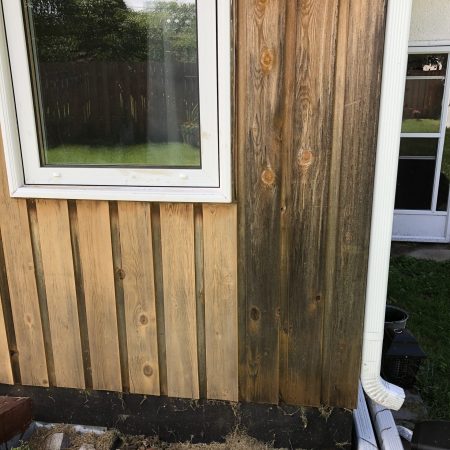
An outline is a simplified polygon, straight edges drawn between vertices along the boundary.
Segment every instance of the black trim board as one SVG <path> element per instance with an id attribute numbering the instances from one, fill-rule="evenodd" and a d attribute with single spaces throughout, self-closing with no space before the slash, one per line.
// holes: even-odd
<path id="1" fill-rule="evenodd" d="M 207 442 L 220 441 L 238 426 L 246 430 L 249 435 L 266 442 L 274 442 L 275 447 L 325 449 L 350 448 L 352 427 L 352 411 L 342 409 L 310 408 L 284 405 L 280 406 L 248 403 L 232 403 L 223 401 L 179 399 L 104 391 L 32 387 L 18 385 L 12 386 L 0 384 L 0 395 L 30 397 L 33 402 L 34 419 L 47 422 L 68 423 L 102 426 L 115 428 L 126 434 L 158 435 L 162 440 L 170 442 L 179 441 Z"/>

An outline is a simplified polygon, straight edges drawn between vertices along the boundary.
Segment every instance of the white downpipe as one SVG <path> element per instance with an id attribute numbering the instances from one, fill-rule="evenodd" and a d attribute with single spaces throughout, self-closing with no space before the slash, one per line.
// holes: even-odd
<path id="1" fill-rule="evenodd" d="M 389 264 L 398 159 L 408 50 L 408 42 L 412 0 L 390 0 L 388 3 L 380 107 L 372 216 L 368 268 L 361 376 L 362 385 L 369 398 L 387 408 L 397 410 L 402 406 L 404 399 L 404 390 L 381 379 L 380 373 Z"/>
<path id="2" fill-rule="evenodd" d="M 391 410 L 380 405 L 368 398 L 368 405 L 378 440 L 380 450 L 404 450 L 404 447 L 401 441 Z"/>

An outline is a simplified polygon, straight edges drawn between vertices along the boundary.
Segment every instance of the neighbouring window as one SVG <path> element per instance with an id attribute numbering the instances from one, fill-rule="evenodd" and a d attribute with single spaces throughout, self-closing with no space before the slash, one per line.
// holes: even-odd
<path id="1" fill-rule="evenodd" d="M 197 200 L 230 201 L 230 4 L 224 0 L 3 0 L 2 4 L 7 42 L 7 66 L 2 57 L 2 79 L 12 75 L 12 98 L 3 97 L 2 102 L 15 101 L 20 149 L 7 148 L 11 164 L 23 163 L 23 182 L 19 189 L 33 186 L 34 197 L 41 187 L 45 187 L 45 196 L 50 196 L 50 186 L 63 187 L 67 194 L 71 187 L 94 187 L 92 198 L 96 197 L 100 187 L 114 187 L 117 198 L 121 198 L 119 186 L 128 187 L 126 197 L 131 199 L 130 188 L 135 187 L 141 196 L 151 199 Z"/>
<path id="2" fill-rule="evenodd" d="M 427 52 L 423 49 L 409 55 L 407 69 L 402 124 L 402 128 L 395 208 L 403 210 L 421 210 L 434 212 L 447 211 L 449 195 L 450 165 L 450 130 L 449 97 L 450 92 L 449 81 L 449 52 Z"/>

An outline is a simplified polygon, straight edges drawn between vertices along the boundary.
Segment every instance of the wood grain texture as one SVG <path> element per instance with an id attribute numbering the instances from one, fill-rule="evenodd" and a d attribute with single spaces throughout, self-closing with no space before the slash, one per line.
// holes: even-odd
<path id="1" fill-rule="evenodd" d="M 235 205 L 203 205 L 203 212 L 205 311 L 206 365 L 207 393 L 207 398 L 234 401 L 238 401 L 238 341 L 237 318 L 237 218 Z"/>
<path id="2" fill-rule="evenodd" d="M 0 383 L 7 384 L 14 384 L 9 348 L 7 338 L 6 328 L 5 324 L 2 303 L 0 298 Z"/>
<path id="3" fill-rule="evenodd" d="M 239 239 L 239 387 L 241 400 L 278 402 L 278 392 L 283 402 L 316 406 L 322 403 L 346 407 L 353 406 L 359 373 L 370 210 L 379 95 L 379 80 L 383 42 L 385 1 L 379 1 L 373 10 L 358 0 L 290 1 L 269 2 L 258 0 L 254 2 L 237 1 L 237 117 L 236 124 Z M 361 64 L 363 59 L 374 63 Z"/>
<path id="4" fill-rule="evenodd" d="M 120 241 L 122 262 L 121 273 L 124 295 L 130 388 L 131 392 L 144 394 L 159 395 L 160 390 L 155 299 L 155 287 L 154 283 L 151 212 L 150 204 L 144 203 L 119 202 L 118 206 L 120 233 Z"/>
<path id="5" fill-rule="evenodd" d="M 238 134 L 239 152 L 244 153 L 238 168 L 239 200 L 242 204 L 239 216 L 241 262 L 240 266 L 245 275 L 240 291 L 240 313 L 246 316 L 240 322 L 240 400 L 278 403 L 278 369 L 279 359 L 278 344 L 280 279 L 279 266 L 280 224 L 280 188 L 282 141 L 282 119 L 280 114 L 283 104 L 282 88 L 284 31 L 286 15 L 286 1 L 270 2 L 259 0 L 254 2 L 238 1 L 238 27 L 237 58 L 238 71 L 237 86 Z"/>
<path id="6" fill-rule="evenodd" d="M 306 0 L 299 3 L 297 13 L 295 64 L 294 106 L 293 111 L 294 128 L 292 152 L 284 159 L 284 191 L 283 237 L 286 241 L 287 263 L 282 274 L 286 278 L 285 303 L 282 309 L 282 353 L 280 371 L 280 391 L 282 400 L 291 404 L 316 405 L 320 404 L 322 355 L 323 313 L 324 241 L 327 216 L 328 173 L 331 154 L 335 52 L 338 0 L 328 0 L 321 2 Z"/>
<path id="7" fill-rule="evenodd" d="M 110 229 L 109 208 L 107 202 L 77 201 L 77 210 L 79 237 L 79 249 L 82 268 L 90 353 L 93 387 L 95 389 L 120 391 L 122 390 L 115 296 Z"/>
<path id="8" fill-rule="evenodd" d="M 194 254 L 194 224 L 193 205 L 187 204 L 162 204 L 160 208 L 162 260 L 163 266 L 164 303 L 168 393 L 169 396 L 195 399 L 199 397 L 196 321 L 196 304 Z"/>
<path id="9" fill-rule="evenodd" d="M 354 408 L 357 397 L 356 385 L 359 376 L 367 269 L 376 146 L 384 37 L 386 0 L 379 0 L 369 3 L 352 0 L 349 5 L 348 31 L 345 88 L 345 99 L 342 126 L 342 156 L 340 165 L 339 212 L 335 227 L 338 231 L 334 242 L 336 247 L 334 264 L 330 259 L 334 275 L 333 292 L 328 301 L 324 327 L 327 331 L 324 337 L 324 385 L 322 395 L 323 403 Z M 370 61 L 370 64 L 361 64 L 361 60 Z M 330 186 L 331 191 L 337 186 Z"/>
<path id="10" fill-rule="evenodd" d="M 21 375 L 21 382 L 26 385 L 48 386 L 48 376 L 46 364 L 46 359 L 35 273 L 26 200 L 12 199 L 9 193 L 3 155 L 3 150 L 1 146 L 0 167 L 0 223 L 6 269 L 9 286 L 10 300 L 13 318 Z"/>
<path id="11" fill-rule="evenodd" d="M 71 244 L 70 229 L 67 201 L 43 200 L 37 200 L 36 206 L 39 230 L 40 244 L 43 272 L 47 302 L 52 345 L 56 385 L 62 387 L 85 388 L 79 323 L 78 318 L 77 302 Z"/>

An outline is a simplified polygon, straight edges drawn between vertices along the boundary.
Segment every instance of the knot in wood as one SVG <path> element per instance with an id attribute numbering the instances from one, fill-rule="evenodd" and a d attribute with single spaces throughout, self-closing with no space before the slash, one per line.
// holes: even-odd
<path id="1" fill-rule="evenodd" d="M 146 364 L 143 368 L 143 372 L 145 376 L 149 377 L 152 376 L 153 372 L 153 371 L 152 367 L 148 364 Z"/>
<path id="2" fill-rule="evenodd" d="M 274 171 L 269 167 L 268 167 L 262 172 L 261 177 L 261 179 L 264 184 L 269 187 L 271 187 L 274 185 L 276 177 Z"/>
<path id="3" fill-rule="evenodd" d="M 272 50 L 268 48 L 264 48 L 262 52 L 260 61 L 262 70 L 265 73 L 269 73 L 272 69 L 274 60 L 274 56 Z"/>
<path id="4" fill-rule="evenodd" d="M 142 314 L 139 318 L 139 320 L 142 325 L 146 325 L 148 322 L 148 317 L 144 314 Z"/>
<path id="5" fill-rule="evenodd" d="M 122 268 L 118 268 L 117 271 L 117 275 L 120 280 L 123 280 L 125 277 L 125 272 Z"/>
<path id="6" fill-rule="evenodd" d="M 298 164 L 301 170 L 303 171 L 307 171 L 312 164 L 314 159 L 314 155 L 312 151 L 310 150 L 301 150 L 298 155 Z"/>
<path id="7" fill-rule="evenodd" d="M 269 0 L 256 0 L 256 9 L 259 14 L 263 14 L 265 11 L 268 1 Z"/>
<path id="8" fill-rule="evenodd" d="M 256 307 L 252 307 L 250 310 L 250 318 L 254 321 L 256 321 L 260 319 L 260 312 L 258 308 Z"/>

